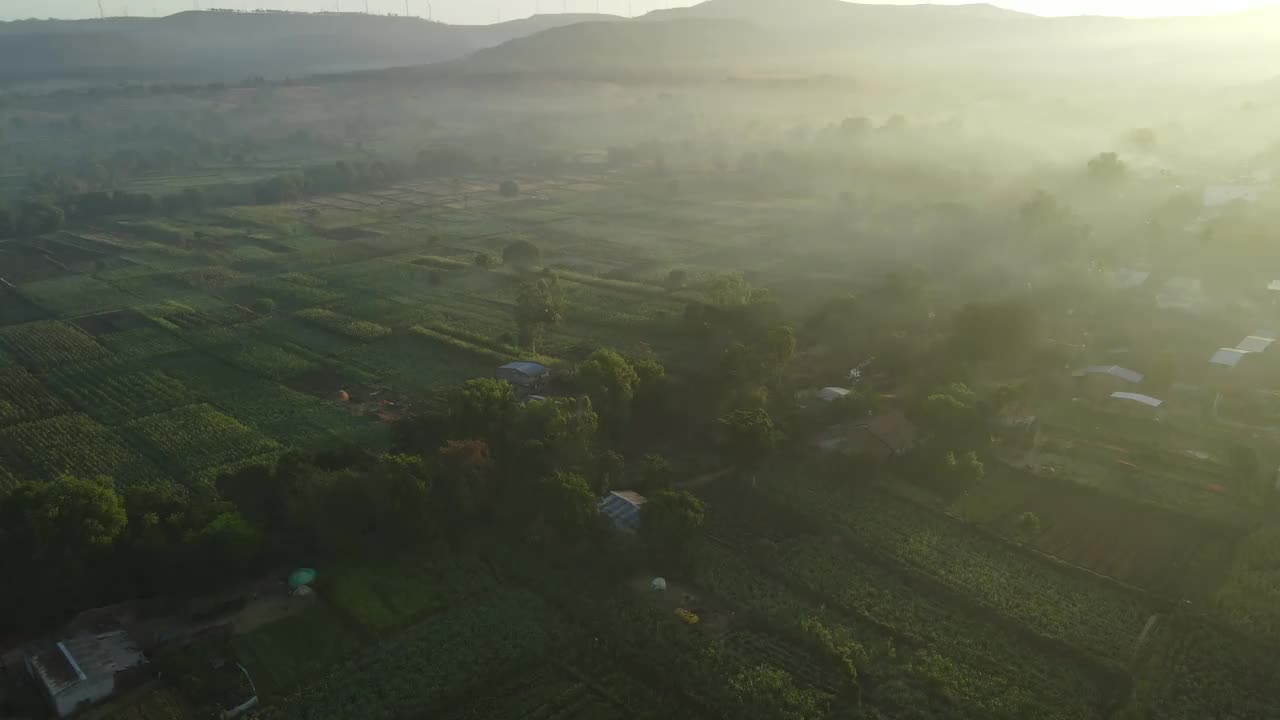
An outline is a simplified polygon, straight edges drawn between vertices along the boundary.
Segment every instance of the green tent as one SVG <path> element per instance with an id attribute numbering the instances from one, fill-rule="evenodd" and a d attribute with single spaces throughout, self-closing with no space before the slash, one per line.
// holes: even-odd
<path id="1" fill-rule="evenodd" d="M 317 575 L 316 570 L 309 568 L 300 568 L 293 571 L 288 578 L 288 583 L 290 587 L 296 589 L 300 587 L 308 585 L 314 581 Z"/>

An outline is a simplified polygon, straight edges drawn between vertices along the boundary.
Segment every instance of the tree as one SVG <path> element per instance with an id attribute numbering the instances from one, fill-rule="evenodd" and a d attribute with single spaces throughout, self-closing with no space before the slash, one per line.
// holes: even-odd
<path id="1" fill-rule="evenodd" d="M 1037 515 L 1028 511 L 1021 514 L 1018 518 L 1015 525 L 1019 537 L 1026 541 L 1031 541 L 1041 533 L 1041 521 Z"/>
<path id="2" fill-rule="evenodd" d="M 479 511 L 489 500 L 489 480 L 493 465 L 489 453 L 489 447 L 483 440 L 461 440 L 447 442 L 436 454 L 437 474 L 432 488 L 437 508 L 448 518 L 467 518 Z"/>
<path id="3" fill-rule="evenodd" d="M 64 476 L 52 482 L 22 484 L 0 499 L 0 540 L 5 552 L 24 561 L 45 565 L 52 570 L 78 564 L 111 546 L 126 528 L 128 519 L 123 502 L 110 478 L 102 477 L 91 480 L 84 480 L 70 476 Z"/>
<path id="4" fill-rule="evenodd" d="M 47 201 L 41 200 L 26 200 L 20 206 L 17 221 L 17 232 L 21 235 L 39 235 L 55 232 L 61 228 L 65 221 L 65 213 L 63 209 Z"/>
<path id="5" fill-rule="evenodd" d="M 581 388 L 592 400 L 593 405 L 601 415 L 608 429 L 619 439 L 630 420 L 631 404 L 640 381 L 639 375 L 628 361 L 612 349 L 602 348 L 596 351 L 578 368 L 577 379 Z"/>
<path id="6" fill-rule="evenodd" d="M 972 488 L 985 477 L 985 469 L 983 464 L 972 451 L 958 455 L 953 451 L 947 451 L 943 457 L 943 463 L 942 472 L 952 486 L 966 490 Z"/>
<path id="7" fill-rule="evenodd" d="M 1090 178 L 1099 181 L 1115 181 L 1125 176 L 1128 171 L 1128 167 L 1115 152 L 1104 152 L 1096 156 L 1089 161 L 1087 167 Z"/>
<path id="8" fill-rule="evenodd" d="M 713 304 L 722 308 L 741 307 L 762 299 L 767 294 L 766 290 L 754 288 L 742 273 L 738 272 L 719 274 L 711 279 L 707 291 L 708 297 Z"/>
<path id="9" fill-rule="evenodd" d="M 1136 149 L 1145 153 L 1149 153 L 1155 150 L 1157 143 L 1156 133 L 1154 129 L 1145 127 L 1132 129 L 1127 135 L 1127 141 Z"/>
<path id="10" fill-rule="evenodd" d="M 1035 338 L 1038 322 L 1035 312 L 1024 302 L 1007 300 L 988 303 L 975 302 L 965 305 L 952 320 L 952 331 L 949 343 L 959 357 L 972 363 L 997 360 L 1020 355 L 1029 347 Z"/>
<path id="11" fill-rule="evenodd" d="M 731 412 L 721 418 L 719 422 L 724 434 L 725 449 L 739 468 L 753 475 L 758 466 L 771 455 L 779 442 L 780 436 L 769 414 L 763 409 L 745 409 Z"/>
<path id="12" fill-rule="evenodd" d="M 669 290 L 674 291 L 684 288 L 688 282 L 688 273 L 680 269 L 673 269 L 668 272 L 663 285 Z"/>
<path id="13" fill-rule="evenodd" d="M 485 269 L 490 269 L 496 267 L 498 264 L 498 258 L 491 254 L 486 252 L 477 252 L 474 257 L 474 262 L 476 266 Z"/>
<path id="14" fill-rule="evenodd" d="M 595 523 L 597 516 L 596 499 L 585 479 L 576 473 L 566 472 L 557 472 L 539 482 L 537 493 L 540 524 L 558 538 L 565 541 L 576 541 L 584 538 Z"/>
<path id="15" fill-rule="evenodd" d="M 775 380 L 782 372 L 794 357 L 796 346 L 795 334 L 792 328 L 787 326 L 780 326 L 769 330 L 761 348 L 761 360 L 762 368 L 765 378 Z"/>
<path id="16" fill-rule="evenodd" d="M 503 180 L 499 186 L 499 192 L 502 197 L 509 198 L 513 198 L 518 196 L 520 192 L 520 188 L 517 182 L 513 180 Z"/>
<path id="17" fill-rule="evenodd" d="M 274 314 L 276 307 L 276 302 L 270 298 L 259 298 L 254 300 L 251 307 L 258 315 L 271 316 Z"/>
<path id="18" fill-rule="evenodd" d="M 665 490 L 649 496 L 642 510 L 641 532 L 650 544 L 664 552 L 678 552 L 694 537 L 705 521 L 705 506 L 699 499 L 686 491 Z"/>
<path id="19" fill-rule="evenodd" d="M 1236 487 L 1243 493 L 1255 493 L 1261 476 L 1260 462 L 1256 450 L 1248 445 L 1236 444 L 1230 447 L 1228 451 L 1229 464 L 1236 475 Z"/>
<path id="20" fill-rule="evenodd" d="M 521 345 L 536 352 L 536 341 L 543 329 L 562 321 L 565 309 L 565 299 L 560 285 L 556 276 L 548 276 L 529 281 L 523 284 L 518 291 L 515 309 L 515 317 Z"/>
<path id="21" fill-rule="evenodd" d="M 468 381 L 452 393 L 448 401 L 450 430 L 456 438 L 483 439 L 491 443 L 503 440 L 512 419 L 519 406 L 514 387 L 505 381 L 489 378 L 478 378 Z"/>
<path id="22" fill-rule="evenodd" d="M 185 538 L 183 565 L 195 576 L 188 579 L 202 587 L 211 586 L 221 578 L 234 577 L 255 566 L 262 543 L 261 534 L 237 511 L 228 509 L 201 527 L 190 531 Z"/>
<path id="23" fill-rule="evenodd" d="M 541 262 L 541 250 L 529 240 L 521 238 L 514 241 L 504 248 L 502 258 L 503 264 L 522 269 L 528 269 L 538 266 Z"/>
<path id="24" fill-rule="evenodd" d="M 611 450 L 606 450 L 598 455 L 596 459 L 596 470 L 594 474 L 596 481 L 591 488 L 596 496 L 605 496 L 612 488 L 620 487 L 625 478 L 626 463 L 624 457 L 618 452 Z"/>
<path id="25" fill-rule="evenodd" d="M 822 694 L 814 690 L 802 690 L 797 688 L 790 674 L 768 665 L 760 665 L 741 670 L 729 680 L 729 685 L 734 703 L 729 715 L 738 720 L 816 720 L 824 716 L 826 709 Z"/>
<path id="26" fill-rule="evenodd" d="M 670 462 L 664 457 L 657 453 L 647 453 L 641 459 L 639 470 L 640 483 L 645 492 L 652 493 L 656 491 L 667 490 L 671 488 L 675 478 L 675 472 Z"/>

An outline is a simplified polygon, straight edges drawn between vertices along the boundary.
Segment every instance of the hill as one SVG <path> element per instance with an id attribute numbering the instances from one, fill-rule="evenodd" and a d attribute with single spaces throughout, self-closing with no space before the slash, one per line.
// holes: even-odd
<path id="1" fill-rule="evenodd" d="M 212 11 L 189 11 L 161 18 L 114 18 L 73 21 L 20 21 L 0 24 L 0 82 L 156 80 L 183 82 L 330 73 L 432 63 L 462 57 L 470 52 L 557 27 L 610 17 L 581 14 L 545 15 L 489 26 L 452 26 L 417 18 L 328 13 L 243 13 Z"/>

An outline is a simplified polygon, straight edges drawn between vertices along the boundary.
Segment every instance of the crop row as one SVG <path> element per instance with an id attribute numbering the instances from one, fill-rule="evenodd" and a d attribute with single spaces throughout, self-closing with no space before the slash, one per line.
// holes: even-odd
<path id="1" fill-rule="evenodd" d="M 260 716 L 266 720 L 303 717 L 318 720 L 358 718 L 377 720 L 421 716 L 445 701 L 472 688 L 482 688 L 484 682 L 510 668 L 524 667 L 542 660 L 564 628 L 547 606 L 535 596 L 521 591 L 504 589 L 410 628 L 344 662 L 326 676 L 295 695 L 266 709 Z"/>
<path id="2" fill-rule="evenodd" d="M 920 571 L 997 612 L 1020 621 L 1041 634 L 1057 638 L 1113 660 L 1126 661 L 1143 626 L 1156 609 L 1141 598 L 1105 582 L 1078 575 L 1021 552 L 997 540 L 983 536 L 954 519 L 932 513 L 913 504 L 879 492 L 869 492 L 853 497 L 833 493 L 802 500 L 843 528 L 853 540 Z"/>
<path id="3" fill-rule="evenodd" d="M 1017 634 L 972 617 L 907 585 L 890 572 L 855 559 L 850 552 L 813 537 L 789 541 L 779 548 L 778 567 L 796 582 L 830 599 L 841 607 L 888 625 L 936 652 L 970 666 L 1005 675 L 1004 680 L 1052 701 L 1052 706 L 1065 710 L 1074 705 L 1070 717 L 1085 717 L 1100 700 L 1101 691 L 1083 668 L 1068 659 L 1047 655 L 1027 645 Z"/>
<path id="4" fill-rule="evenodd" d="M 264 454 L 280 449 L 279 444 L 231 417 L 206 404 L 187 406 L 130 423 L 126 428 L 135 436 L 143 440 L 153 452 L 171 466 L 193 474 L 210 467 L 229 463 L 241 458 Z"/>
<path id="5" fill-rule="evenodd" d="M 103 720 L 186 720 L 189 716 L 185 710 L 181 701 L 175 691 L 168 689 L 158 689 L 148 693 L 136 702 L 112 711 Z"/>
<path id="6" fill-rule="evenodd" d="M 59 321 L 41 321 L 22 325 L 0 328 L 0 341 L 30 367 L 45 369 L 98 360 L 109 356 L 108 350 L 74 325 Z"/>
<path id="7" fill-rule="evenodd" d="M 142 370 L 134 373 L 91 370 L 54 374 L 49 382 L 64 397 L 97 420 L 111 426 L 121 425 L 140 417 L 166 411 L 193 402 L 192 395 L 183 384 L 160 370 Z"/>
<path id="8" fill-rule="evenodd" d="M 466 558 L 427 564 L 415 556 L 415 561 L 374 566 L 365 564 L 339 568 L 325 575 L 323 590 L 327 599 L 370 631 L 381 635 L 402 627 L 431 613 L 440 611 L 476 595 L 496 589 L 495 578 L 485 565 Z"/>
<path id="9" fill-rule="evenodd" d="M 37 419 L 59 414 L 68 410 L 67 406 L 48 390 L 33 376 L 21 367 L 9 366 L 0 366 L 0 426 Z"/>
<path id="10" fill-rule="evenodd" d="M 331 332 L 362 341 L 368 342 L 391 334 L 390 328 L 371 322 L 356 319 L 322 308 L 310 308 L 294 313 L 297 318 L 320 327 Z"/>
<path id="11" fill-rule="evenodd" d="M 1138 700 L 1152 716 L 1170 720 L 1249 720 L 1280 717 L 1280 666 L 1275 661 L 1273 652 L 1194 620 L 1176 617 L 1162 619 L 1162 624 L 1152 638 L 1147 653 L 1150 658 L 1138 684 Z"/>
<path id="12" fill-rule="evenodd" d="M 72 414 L 13 426 L 0 431 L 0 450 L 33 476 L 47 480 L 67 474 L 88 478 L 106 476 L 114 478 L 121 485 L 160 479 L 164 476 L 154 465 L 130 449 L 119 435 L 82 414 Z"/>
<path id="13" fill-rule="evenodd" d="M 116 357 L 128 361 L 139 361 L 166 354 L 190 349 L 186 343 L 171 332 L 155 327 L 142 327 L 111 333 L 99 336 L 98 341 L 108 347 Z"/>
<path id="14" fill-rule="evenodd" d="M 861 645 L 868 654 L 866 666 L 858 668 L 866 677 L 863 684 L 878 700 L 872 702 L 890 716 L 936 706 L 929 718 L 1087 718 L 1097 716 L 1090 704 L 1096 702 L 1100 691 L 1063 664 L 1030 651 L 998 628 L 980 624 L 935 605 L 889 577 L 869 574 L 861 579 L 882 603 L 847 603 L 833 593 L 820 603 L 804 600 L 774 579 L 760 574 L 730 550 L 705 545 L 695 552 L 692 563 L 698 585 L 742 609 L 787 625 L 797 625 L 802 618 L 815 618 Z M 822 588 L 798 582 L 812 594 L 823 597 Z M 839 608 L 839 615 L 823 608 Z"/>
<path id="15" fill-rule="evenodd" d="M 453 720 L 621 720 L 627 716 L 583 683 L 558 673 L 553 669 L 545 669 L 531 678 L 521 678 L 515 687 L 486 689 L 484 699 L 449 717 Z"/>

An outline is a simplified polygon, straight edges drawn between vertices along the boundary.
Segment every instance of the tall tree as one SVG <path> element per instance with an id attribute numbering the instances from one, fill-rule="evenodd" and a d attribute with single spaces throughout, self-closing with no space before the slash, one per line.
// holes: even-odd
<path id="1" fill-rule="evenodd" d="M 631 405 L 640 381 L 639 375 L 630 363 L 614 350 L 602 348 L 592 353 L 578 369 L 577 378 L 582 389 L 591 399 L 601 418 L 606 429 L 617 438 L 621 438 L 628 426 L 631 415 Z"/>
<path id="2" fill-rule="evenodd" d="M 563 319 L 566 304 L 563 292 L 558 280 L 554 275 L 546 275 L 535 280 L 531 280 L 523 284 L 518 291 L 515 309 L 515 317 L 521 345 L 535 352 L 538 337 L 547 327 L 560 323 Z"/>
<path id="3" fill-rule="evenodd" d="M 571 542 L 584 539 L 597 520 L 596 499 L 585 479 L 576 473 L 566 472 L 557 472 L 539 482 L 537 490 L 537 505 L 539 513 L 535 534 L 540 535 L 549 531 L 554 538 Z"/>
<path id="4" fill-rule="evenodd" d="M 734 463 L 742 470 L 752 475 L 754 482 L 754 474 L 758 468 L 774 451 L 780 439 L 780 435 L 767 411 L 760 409 L 745 409 L 731 412 L 720 419 L 720 424 L 724 433 L 725 447 Z"/>
<path id="5" fill-rule="evenodd" d="M 641 532 L 652 547 L 663 553 L 678 553 L 695 537 L 705 520 L 705 506 L 699 499 L 686 491 L 676 491 L 666 490 L 650 496 L 642 509 Z"/>

